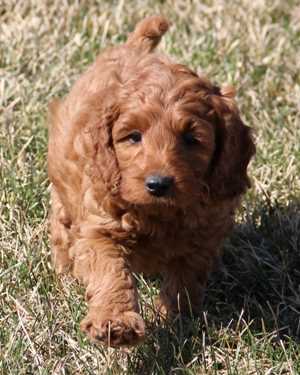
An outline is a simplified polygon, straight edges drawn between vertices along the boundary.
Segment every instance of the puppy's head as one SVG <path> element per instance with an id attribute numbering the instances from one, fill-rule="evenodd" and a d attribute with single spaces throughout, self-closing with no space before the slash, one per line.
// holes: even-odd
<path id="1" fill-rule="evenodd" d="M 162 62 L 149 61 L 149 67 L 146 60 L 140 71 L 143 77 L 134 81 L 134 88 L 129 89 L 128 98 L 121 106 L 120 115 L 113 127 L 112 134 L 113 144 L 121 176 L 120 193 L 125 201 L 135 204 L 163 204 L 187 207 L 206 200 L 211 196 L 222 198 L 228 198 L 243 193 L 249 183 L 246 172 L 247 165 L 254 150 L 248 128 L 243 125 L 231 96 L 232 92 L 223 92 L 195 74 L 183 66 L 166 64 Z"/>

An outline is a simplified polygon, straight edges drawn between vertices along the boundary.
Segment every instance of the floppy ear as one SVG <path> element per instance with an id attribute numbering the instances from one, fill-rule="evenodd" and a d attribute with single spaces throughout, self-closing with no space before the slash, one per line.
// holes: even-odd
<path id="1" fill-rule="evenodd" d="M 210 102 L 214 109 L 216 115 L 216 148 L 211 167 L 211 172 L 209 178 L 209 183 L 211 195 L 222 199 L 231 198 L 239 195 L 245 192 L 250 186 L 250 181 L 247 172 L 247 167 L 251 158 L 255 153 L 255 146 L 252 137 L 250 128 L 244 125 L 239 115 L 239 112 L 234 100 L 234 89 L 229 87 L 222 89 L 215 87 L 214 94 L 210 96 Z"/>
<path id="2" fill-rule="evenodd" d="M 55 101 L 50 105 L 49 125 L 48 168 L 50 180 L 60 189 L 60 194 L 65 196 L 65 202 L 71 202 L 69 206 L 76 212 L 80 204 L 78 200 L 82 191 L 86 189 L 85 202 L 89 207 L 98 207 L 99 203 L 109 212 L 116 212 L 111 202 L 114 201 L 118 204 L 116 197 L 119 191 L 119 184 L 120 176 L 119 169 L 113 146 L 111 135 L 113 125 L 117 118 L 119 113 L 117 106 L 112 101 L 112 95 L 108 95 L 107 99 L 103 94 L 103 100 L 99 101 L 99 96 L 91 97 L 72 106 L 68 103 Z M 85 174 L 89 175 L 89 180 L 84 179 Z M 92 186 L 85 182 L 91 180 Z"/>
<path id="3" fill-rule="evenodd" d="M 110 105 L 102 110 L 97 119 L 97 123 L 90 128 L 90 135 L 92 138 L 94 149 L 94 157 L 91 177 L 95 184 L 99 183 L 101 181 L 106 195 L 113 197 L 117 196 L 119 192 L 120 178 L 120 173 L 112 139 L 112 130 L 114 122 L 117 120 L 119 113 L 118 107 L 114 105 Z"/>

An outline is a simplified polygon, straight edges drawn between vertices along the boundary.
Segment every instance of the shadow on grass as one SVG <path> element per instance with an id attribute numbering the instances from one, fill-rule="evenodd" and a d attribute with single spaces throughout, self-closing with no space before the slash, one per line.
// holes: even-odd
<path id="1" fill-rule="evenodd" d="M 299 335 L 300 281 L 300 202 L 295 202 L 286 207 L 268 208 L 264 207 L 253 214 L 247 223 L 237 226 L 226 245 L 223 260 L 224 264 L 223 271 L 214 275 L 209 286 L 205 308 L 216 321 L 220 320 L 224 323 L 230 318 L 238 318 L 242 309 L 244 310 L 244 318 L 253 321 L 264 319 L 266 330 L 279 330 L 281 335 L 287 335 L 295 338 Z"/>
<path id="2" fill-rule="evenodd" d="M 213 274 L 208 286 L 204 307 L 205 312 L 202 318 L 185 320 L 180 319 L 167 325 L 156 325 L 149 330 L 151 334 L 142 350 L 138 351 L 139 362 L 130 364 L 134 367 L 135 374 L 191 374 L 188 369 L 193 361 L 205 361 L 204 346 L 218 340 L 222 342 L 222 335 L 228 326 L 238 336 L 245 327 L 253 334 L 261 337 L 271 335 L 274 340 L 288 340 L 299 341 L 300 333 L 300 202 L 295 202 L 286 207 L 278 207 L 274 208 L 262 207 L 251 215 L 244 224 L 237 225 L 234 231 L 224 247 L 223 265 L 219 271 Z"/>

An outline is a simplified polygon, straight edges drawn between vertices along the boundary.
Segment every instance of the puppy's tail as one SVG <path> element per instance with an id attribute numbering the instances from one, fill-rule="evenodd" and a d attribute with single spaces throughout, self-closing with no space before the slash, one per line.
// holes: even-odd
<path id="1" fill-rule="evenodd" d="M 155 48 L 159 43 L 161 38 L 169 28 L 169 23 L 164 17 L 160 16 L 152 16 L 146 18 L 138 23 L 133 33 L 129 37 L 127 41 L 127 45 L 132 47 L 139 48 L 146 52 L 150 52 L 155 49 Z"/>

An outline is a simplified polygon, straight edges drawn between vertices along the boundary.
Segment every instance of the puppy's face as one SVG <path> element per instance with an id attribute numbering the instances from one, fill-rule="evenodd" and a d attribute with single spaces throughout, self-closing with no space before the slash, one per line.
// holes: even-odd
<path id="1" fill-rule="evenodd" d="M 140 101 L 134 101 L 121 114 L 112 131 L 114 147 L 121 174 L 121 196 L 127 202 L 138 205 L 161 204 L 183 207 L 188 206 L 199 200 L 206 188 L 205 180 L 215 149 L 215 132 L 214 125 L 206 115 L 209 111 L 208 107 L 192 94 L 183 100 L 179 100 L 169 105 L 160 95 L 160 100 Z"/>

